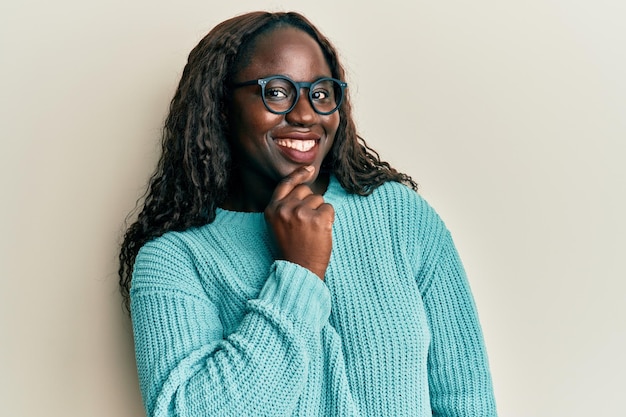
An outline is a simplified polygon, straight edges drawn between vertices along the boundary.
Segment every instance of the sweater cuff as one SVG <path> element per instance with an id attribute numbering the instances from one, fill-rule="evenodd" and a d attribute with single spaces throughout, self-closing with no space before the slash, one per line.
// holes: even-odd
<path id="1" fill-rule="evenodd" d="M 298 320 L 306 323 L 314 329 L 320 331 L 329 318 L 331 306 L 329 290 L 322 280 L 309 270 L 299 265 L 286 261 L 277 260 L 272 265 L 269 276 L 259 295 L 259 299 L 264 301 L 293 316 Z"/>

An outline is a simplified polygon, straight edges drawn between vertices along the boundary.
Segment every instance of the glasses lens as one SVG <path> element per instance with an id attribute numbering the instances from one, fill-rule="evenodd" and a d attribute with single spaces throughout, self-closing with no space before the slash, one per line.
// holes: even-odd
<path id="1" fill-rule="evenodd" d="M 283 78 L 274 78 L 265 83 L 264 96 L 264 101 L 270 110 L 276 112 L 286 112 L 294 104 L 297 94 L 296 87 L 290 80 Z"/>
<path id="2" fill-rule="evenodd" d="M 309 94 L 310 99 L 313 106 L 318 113 L 330 113 L 337 109 L 342 99 L 342 89 L 339 83 L 333 79 L 320 79 L 311 86 Z"/>

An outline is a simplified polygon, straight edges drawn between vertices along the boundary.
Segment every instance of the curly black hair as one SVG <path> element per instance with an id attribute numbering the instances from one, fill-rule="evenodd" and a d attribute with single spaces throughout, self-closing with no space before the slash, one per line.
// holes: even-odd
<path id="1" fill-rule="evenodd" d="M 331 69 L 333 78 L 346 79 L 335 48 L 306 17 L 294 12 L 252 12 L 222 22 L 209 32 L 190 53 L 179 84 L 170 106 L 163 130 L 161 155 L 155 172 L 150 179 L 146 193 L 131 215 L 139 211 L 137 219 L 126 230 L 119 256 L 119 283 L 125 308 L 130 311 L 130 290 L 134 263 L 139 249 L 147 242 L 169 231 L 179 231 L 213 222 L 217 208 L 225 201 L 231 170 L 231 154 L 228 139 L 227 119 L 224 113 L 230 95 L 229 86 L 238 70 L 246 66 L 251 58 L 254 40 L 260 35 L 276 28 L 290 26 L 304 31 L 318 42 Z M 368 196 L 376 187 L 388 181 L 402 182 L 416 190 L 417 186 L 410 176 L 396 171 L 358 136 L 352 115 L 350 99 L 346 96 L 339 110 L 340 122 L 333 145 L 324 162 L 324 167 L 336 176 L 337 180 L 347 192 Z"/>

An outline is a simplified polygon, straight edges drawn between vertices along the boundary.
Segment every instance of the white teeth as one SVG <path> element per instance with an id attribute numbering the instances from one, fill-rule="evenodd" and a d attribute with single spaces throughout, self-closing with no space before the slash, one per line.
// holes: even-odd
<path id="1" fill-rule="evenodd" d="M 316 141 L 314 140 L 303 140 L 281 139 L 276 139 L 275 141 L 278 146 L 286 147 L 288 148 L 297 150 L 301 152 L 306 152 L 312 149 L 315 145 Z"/>

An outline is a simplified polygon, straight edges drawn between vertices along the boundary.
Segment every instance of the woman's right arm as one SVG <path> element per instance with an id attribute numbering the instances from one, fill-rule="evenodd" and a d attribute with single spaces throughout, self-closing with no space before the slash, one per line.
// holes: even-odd
<path id="1" fill-rule="evenodd" d="M 135 264 L 131 294 L 131 307 L 138 372 L 145 407 L 149 416 L 161 417 L 234 416 L 282 416 L 291 414 L 306 383 L 310 349 L 330 315 L 330 296 L 324 283 L 312 272 L 291 262 L 277 261 L 272 265 L 268 278 L 257 299 L 248 301 L 245 314 L 237 330 L 225 338 L 217 308 L 208 298 L 190 258 L 179 240 L 166 236 L 145 245 L 140 251 Z"/>

